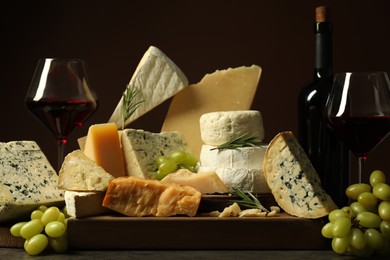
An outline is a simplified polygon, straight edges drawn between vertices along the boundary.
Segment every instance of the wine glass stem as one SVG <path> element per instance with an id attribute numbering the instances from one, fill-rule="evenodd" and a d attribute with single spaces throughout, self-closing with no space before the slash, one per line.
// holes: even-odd
<path id="1" fill-rule="evenodd" d="M 359 164 L 358 175 L 358 183 L 362 183 L 362 178 L 364 171 L 365 167 L 366 157 L 364 156 L 359 156 L 358 159 Z"/>
<path id="2" fill-rule="evenodd" d="M 58 170 L 58 173 L 61 168 L 63 162 L 64 156 L 64 150 L 66 142 L 66 139 L 58 139 L 57 142 L 57 150 L 58 148 L 57 156 L 58 154 L 57 161 L 57 172 Z"/>

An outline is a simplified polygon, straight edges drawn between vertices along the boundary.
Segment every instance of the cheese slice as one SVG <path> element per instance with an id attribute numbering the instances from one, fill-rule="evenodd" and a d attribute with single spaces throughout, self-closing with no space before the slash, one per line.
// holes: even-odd
<path id="1" fill-rule="evenodd" d="M 201 199 L 201 193 L 192 187 L 165 183 L 155 180 L 140 179 L 135 177 L 130 176 L 126 177 L 117 178 L 111 181 L 102 204 L 103 206 L 128 216 L 135 216 L 139 217 L 144 216 L 150 216 L 165 217 L 179 215 L 195 216 Z"/>
<path id="2" fill-rule="evenodd" d="M 227 193 L 228 189 L 216 173 L 213 171 L 195 173 L 185 169 L 181 169 L 173 173 L 171 173 L 164 177 L 161 181 L 165 183 L 174 183 L 182 185 L 190 186 L 196 189 L 202 193 L 202 194 Z"/>
<path id="3" fill-rule="evenodd" d="M 58 180 L 58 176 L 41 150 L 36 142 L 32 141 L 13 141 L 15 142 L 0 143 L 0 222 L 24 218 L 40 205 L 51 205 L 62 206 L 64 203 L 63 191 L 59 190 L 57 186 Z"/>
<path id="4" fill-rule="evenodd" d="M 123 156 L 120 141 L 120 137 L 116 125 L 113 123 L 104 123 L 100 124 L 97 124 L 90 126 L 86 140 L 84 149 L 83 150 L 86 156 L 93 160 L 104 169 L 113 176 L 116 177 L 124 176 L 125 172 Z"/>
<path id="5" fill-rule="evenodd" d="M 278 134 L 273 138 L 268 147 L 264 159 L 264 174 L 267 182 L 276 201 L 283 210 L 292 215 L 305 218 L 319 218 L 328 215 L 331 211 L 337 207 L 329 195 L 322 188 L 320 179 L 318 175 L 301 146 L 296 139 L 292 132 L 287 131 Z"/>
<path id="6" fill-rule="evenodd" d="M 190 85 L 173 97 L 161 131 L 177 131 L 183 134 L 184 138 L 187 141 L 190 152 L 198 158 L 202 144 L 199 122 L 201 115 L 211 112 L 222 111 L 247 110 L 251 108 L 261 75 L 261 68 L 255 64 L 250 67 L 245 67 L 231 68 L 224 70 L 219 70 L 211 74 L 206 74 L 199 83 Z"/>
<path id="7" fill-rule="evenodd" d="M 69 216 L 77 218 L 82 218 L 90 216 L 102 215 L 111 212 L 108 208 L 101 206 L 106 192 L 83 192 L 69 191 L 65 191 L 65 195 L 66 211 Z"/>
<path id="8" fill-rule="evenodd" d="M 156 178 L 157 165 L 156 161 L 159 156 L 163 155 L 170 156 L 175 150 L 187 151 L 187 146 L 185 141 L 179 133 L 175 132 L 153 133 L 139 129 L 126 129 L 122 131 L 122 137 L 121 137 L 125 163 L 128 176 L 134 176 L 139 178 L 154 179 Z"/>
<path id="9" fill-rule="evenodd" d="M 154 108 L 173 96 L 187 86 L 188 86 L 188 79 L 177 65 L 159 49 L 153 46 L 150 46 L 139 63 L 129 83 L 128 87 L 139 90 L 138 94 L 134 95 L 132 105 L 141 102 L 140 105 L 129 118 L 124 121 L 123 114 L 123 95 L 109 120 L 109 122 L 114 122 L 118 128 L 124 129 L 132 122 Z"/>
<path id="10" fill-rule="evenodd" d="M 108 183 L 114 178 L 111 174 L 107 173 L 101 166 L 97 165 L 97 163 L 89 158 L 80 150 L 75 150 L 66 156 L 59 172 L 58 186 L 60 189 L 76 191 L 104 191 L 108 188 Z"/>

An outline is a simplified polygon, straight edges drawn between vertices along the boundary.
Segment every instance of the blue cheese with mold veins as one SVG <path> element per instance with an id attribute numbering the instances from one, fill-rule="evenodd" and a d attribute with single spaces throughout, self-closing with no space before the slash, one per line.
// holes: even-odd
<path id="1" fill-rule="evenodd" d="M 268 146 L 264 159 L 264 175 L 267 182 L 276 201 L 283 210 L 292 215 L 305 218 L 319 218 L 328 215 L 328 213 L 337 207 L 331 198 L 321 186 L 320 178 L 311 163 L 304 151 L 296 139 L 292 132 L 286 131 L 275 136 Z"/>
<path id="2" fill-rule="evenodd" d="M 151 179 L 155 179 L 155 173 L 157 169 L 156 161 L 159 156 L 164 155 L 169 156 L 173 151 L 178 150 L 188 151 L 187 144 L 181 135 L 176 132 L 171 132 L 153 133 L 138 129 L 126 129 L 121 132 L 122 149 L 123 149 L 126 170 L 128 175 L 140 178 Z"/>
<path id="3" fill-rule="evenodd" d="M 58 177 L 55 171 L 50 164 L 46 157 L 37 144 L 33 141 L 13 141 L 15 142 L 0 143 L 0 222 L 21 218 L 33 210 L 40 205 L 64 205 L 63 191 L 58 189 Z"/>

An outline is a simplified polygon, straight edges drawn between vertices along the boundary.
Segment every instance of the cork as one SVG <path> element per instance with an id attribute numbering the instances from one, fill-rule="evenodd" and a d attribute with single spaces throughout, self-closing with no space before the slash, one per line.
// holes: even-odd
<path id="1" fill-rule="evenodd" d="M 329 21 L 329 10 L 327 6 L 317 6 L 315 12 L 316 10 L 316 17 L 315 15 L 316 21 L 316 23 L 325 22 Z"/>

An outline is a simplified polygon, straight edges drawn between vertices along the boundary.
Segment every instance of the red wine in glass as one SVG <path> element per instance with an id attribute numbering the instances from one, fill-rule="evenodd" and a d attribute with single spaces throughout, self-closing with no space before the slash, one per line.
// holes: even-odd
<path id="1" fill-rule="evenodd" d="M 57 171 L 61 168 L 64 155 L 64 146 L 70 133 L 77 127 L 82 125 L 94 112 L 97 108 L 98 104 L 97 97 L 88 80 L 85 61 L 78 59 L 46 58 L 39 60 L 25 99 L 26 106 L 53 134 L 57 140 L 58 148 L 58 166 Z"/>

